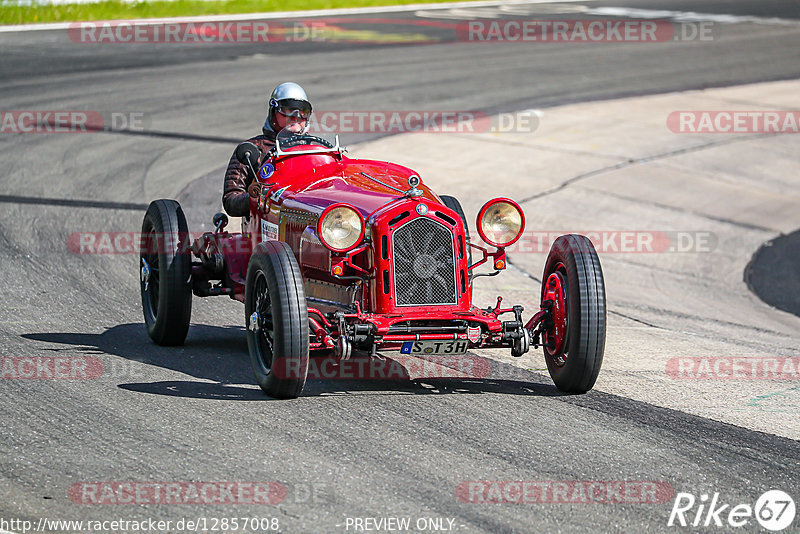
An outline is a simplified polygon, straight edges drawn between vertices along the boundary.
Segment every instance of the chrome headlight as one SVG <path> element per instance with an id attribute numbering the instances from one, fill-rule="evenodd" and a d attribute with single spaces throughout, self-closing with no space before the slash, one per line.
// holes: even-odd
<path id="1" fill-rule="evenodd" d="M 321 241 L 326 247 L 335 252 L 346 252 L 358 245 L 364 237 L 365 225 L 363 218 L 355 208 L 347 204 L 340 203 L 329 206 L 322 213 L 317 225 L 318 235 Z"/>
<path id="2" fill-rule="evenodd" d="M 509 199 L 499 198 L 487 202 L 479 213 L 477 220 L 477 226 L 480 236 L 486 243 L 498 247 L 507 247 L 519 239 L 524 229 L 524 215 L 517 203 Z"/>

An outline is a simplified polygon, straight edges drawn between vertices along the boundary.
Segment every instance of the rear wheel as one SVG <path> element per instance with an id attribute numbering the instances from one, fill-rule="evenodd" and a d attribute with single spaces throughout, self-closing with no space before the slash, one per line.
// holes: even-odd
<path id="1" fill-rule="evenodd" d="M 440 198 L 443 204 L 457 213 L 461 219 L 463 223 L 465 234 L 466 243 L 465 243 L 468 265 L 472 265 L 472 260 L 471 247 L 469 247 L 470 238 L 467 220 L 461 205 L 459 201 L 455 197 L 447 195 L 441 195 Z"/>
<path id="2" fill-rule="evenodd" d="M 595 383 L 602 364 L 606 331 L 606 309 L 604 280 L 598 256 L 590 240 L 584 236 L 572 234 L 561 236 L 554 242 L 547 259 L 543 275 L 542 304 L 551 308 L 552 320 L 543 333 L 545 360 L 552 379 L 560 390 L 572 393 L 582 393 L 591 389 Z"/>
<path id="3" fill-rule="evenodd" d="M 142 228 L 142 244 L 139 264 L 141 293 L 145 324 L 149 335 L 154 342 L 160 345 L 182 345 L 185 340 L 190 322 L 192 301 L 191 274 L 191 256 L 183 240 L 189 239 L 187 222 L 179 203 L 173 200 L 162 199 L 151 202 L 144 217 Z"/>
<path id="4" fill-rule="evenodd" d="M 276 398 L 296 398 L 301 393 L 307 377 L 309 357 L 309 326 L 307 306 L 301 272 L 291 249 L 286 243 L 279 241 L 269 241 L 259 244 L 251 257 L 248 268 L 245 293 L 245 307 L 248 347 L 252 366 L 259 386 L 269 395 Z"/>

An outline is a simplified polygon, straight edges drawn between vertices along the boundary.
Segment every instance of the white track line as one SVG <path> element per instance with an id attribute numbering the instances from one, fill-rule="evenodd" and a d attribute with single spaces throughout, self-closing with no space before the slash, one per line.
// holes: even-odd
<path id="1" fill-rule="evenodd" d="M 393 6 L 356 8 L 331 9 L 299 11 L 235 14 L 149 19 L 128 19 L 124 21 L 141 25 L 153 25 L 165 23 L 180 23 L 234 21 L 276 19 L 281 18 L 300 18 L 326 16 L 390 13 L 407 12 L 421 10 L 446 9 L 476 7 L 490 7 L 514 4 L 538 4 L 591 2 L 596 0 L 513 0 L 501 1 L 493 0 L 491 1 L 473 1 L 431 4 L 413 4 Z M 0 25 L 0 33 L 13 32 L 53 30 L 62 30 L 69 29 L 74 22 L 64 22 L 60 23 L 50 23 L 19 25 Z"/>

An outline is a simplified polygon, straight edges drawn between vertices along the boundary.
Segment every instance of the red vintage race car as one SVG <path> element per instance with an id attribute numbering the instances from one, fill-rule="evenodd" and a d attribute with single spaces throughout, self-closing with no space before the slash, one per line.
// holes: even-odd
<path id="1" fill-rule="evenodd" d="M 579 235 L 562 235 L 552 245 L 544 269 L 540 308 L 525 321 L 522 306 L 502 307 L 500 296 L 495 306 L 484 309 L 473 306 L 472 293 L 477 277 L 496 275 L 506 267 L 505 248 L 520 239 L 526 225 L 522 209 L 510 198 L 490 199 L 478 213 L 476 226 L 485 247 L 471 240 L 464 212 L 455 197 L 434 194 L 411 169 L 387 162 L 348 158 L 336 139 L 282 131 L 267 155 L 248 142 L 238 146 L 236 156 L 250 172 L 250 216 L 243 219 L 241 233 L 226 232 L 227 216 L 219 212 L 214 218 L 215 231 L 192 238 L 182 209 L 175 200 L 153 200 L 144 216 L 140 262 L 141 293 L 146 327 L 151 338 L 160 345 L 182 345 L 190 323 L 192 296 L 227 295 L 244 303 L 247 339 L 252 366 L 260 386 L 268 395 L 279 398 L 297 398 L 306 382 L 310 355 L 347 359 L 357 350 L 376 356 L 378 351 L 394 350 L 413 355 L 462 355 L 473 349 L 507 347 L 515 357 L 541 346 L 554 384 L 564 392 L 585 392 L 593 387 L 601 366 L 605 344 L 606 314 L 604 280 L 597 253 L 589 239 Z M 491 272 L 477 273 L 478 266 L 490 266 Z"/>

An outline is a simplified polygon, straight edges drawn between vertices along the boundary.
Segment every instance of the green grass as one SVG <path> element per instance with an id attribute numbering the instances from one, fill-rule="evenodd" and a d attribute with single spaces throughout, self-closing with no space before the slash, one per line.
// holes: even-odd
<path id="1" fill-rule="evenodd" d="M 300 2 L 293 0 L 222 0 L 200 1 L 195 0 L 159 1 L 148 1 L 129 3 L 111 0 L 89 4 L 17 6 L 0 0 L 0 24 L 25 24 L 34 23 L 146 18 L 264 12 L 379 6 L 406 4 L 443 2 L 452 0 L 307 0 Z"/>

